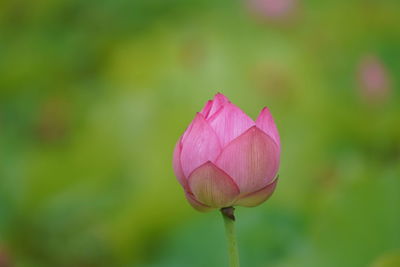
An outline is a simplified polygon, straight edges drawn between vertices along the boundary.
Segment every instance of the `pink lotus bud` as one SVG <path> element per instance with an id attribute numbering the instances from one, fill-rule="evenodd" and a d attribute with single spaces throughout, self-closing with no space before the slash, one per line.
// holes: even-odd
<path id="1" fill-rule="evenodd" d="M 173 165 L 175 173 L 185 192 L 189 202 L 196 210 L 203 211 L 237 205 L 250 207 L 259 205 L 270 197 L 274 190 L 277 182 L 276 176 L 278 171 L 280 160 L 280 139 L 276 126 L 268 109 L 264 108 L 255 122 L 241 110 L 230 102 L 224 95 L 218 93 L 213 100 L 208 101 L 202 111 L 196 114 L 195 118 L 178 141 L 174 150 Z"/>

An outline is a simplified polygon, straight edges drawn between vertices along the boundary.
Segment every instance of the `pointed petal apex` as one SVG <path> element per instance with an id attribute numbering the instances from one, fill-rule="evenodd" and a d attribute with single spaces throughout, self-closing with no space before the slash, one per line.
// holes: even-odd
<path id="1" fill-rule="evenodd" d="M 203 212 L 208 212 L 214 210 L 214 208 L 213 208 L 201 203 L 195 199 L 194 195 L 193 195 L 190 193 L 186 193 L 185 195 L 189 203 L 192 207 L 198 211 Z"/>
<path id="2" fill-rule="evenodd" d="M 259 205 L 269 199 L 276 187 L 278 179 L 275 179 L 275 181 L 263 188 L 258 191 L 246 195 L 237 200 L 234 205 L 242 206 L 247 207 L 254 207 Z"/>
<path id="3" fill-rule="evenodd" d="M 221 110 L 214 114 L 213 117 L 209 118 L 209 122 L 211 126 L 215 131 L 221 142 L 222 147 L 223 147 L 255 124 L 253 120 L 249 117 L 240 109 L 231 103 L 228 103 L 223 106 Z"/>
<path id="4" fill-rule="evenodd" d="M 228 98 L 224 95 L 223 94 L 218 92 L 214 97 L 214 99 L 212 99 L 216 102 L 219 102 L 221 104 L 229 103 L 230 102 Z"/>
<path id="5" fill-rule="evenodd" d="M 182 142 L 181 159 L 181 164 L 184 176 L 188 177 L 192 171 L 201 165 L 208 161 L 214 161 L 219 154 L 221 150 L 219 141 L 217 136 L 214 131 L 210 126 L 205 120 L 202 114 L 198 113 L 197 114 L 192 124 L 191 128 L 184 138 Z"/>
<path id="6" fill-rule="evenodd" d="M 213 105 L 213 101 L 211 100 L 207 101 L 207 102 L 200 113 L 205 117 L 203 118 L 207 118 L 210 112 L 212 105 Z"/>
<path id="7" fill-rule="evenodd" d="M 256 125 L 258 128 L 262 130 L 274 140 L 280 149 L 280 138 L 276 125 L 272 116 L 268 108 L 266 106 L 260 113 L 256 121 Z"/>
<path id="8" fill-rule="evenodd" d="M 226 103 L 230 103 L 229 99 L 222 94 L 221 93 L 217 93 L 214 97 L 215 98 L 211 101 L 212 103 L 212 104 L 208 113 L 206 117 L 206 119 L 210 118 L 212 116 L 222 108 Z"/>
<path id="9" fill-rule="evenodd" d="M 239 194 L 239 189 L 231 177 L 217 167 L 211 162 L 207 162 L 192 172 L 188 180 L 190 188 L 197 201 L 201 202 L 208 206 L 215 208 L 220 208 L 230 206 L 234 200 Z"/>

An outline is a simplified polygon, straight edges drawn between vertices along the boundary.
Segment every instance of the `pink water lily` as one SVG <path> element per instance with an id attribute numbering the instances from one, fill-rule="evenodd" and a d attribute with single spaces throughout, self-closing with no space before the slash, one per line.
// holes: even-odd
<path id="1" fill-rule="evenodd" d="M 255 122 L 240 109 L 233 104 L 223 95 L 219 93 L 212 100 L 208 101 L 201 112 L 197 113 L 194 119 L 176 144 L 173 159 L 173 165 L 175 173 L 186 194 L 189 203 L 197 210 L 204 211 L 237 205 L 250 207 L 259 205 L 270 197 L 274 190 L 277 182 L 276 178 L 280 161 L 280 140 L 276 125 L 268 108 L 263 109 Z"/>

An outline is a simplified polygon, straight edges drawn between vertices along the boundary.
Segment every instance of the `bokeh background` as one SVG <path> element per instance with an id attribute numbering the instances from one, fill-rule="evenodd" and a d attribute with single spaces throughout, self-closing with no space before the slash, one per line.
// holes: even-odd
<path id="1" fill-rule="evenodd" d="M 364 1 L 267 0 L 229 1 L 201 0 L 125 0 L 83 1 L 75 0 L 7 1 L 0 1 L 0 266 L 227 266 L 227 261 L 222 219 L 218 212 L 202 214 L 190 208 L 172 170 L 172 153 L 175 142 L 204 103 L 219 90 L 254 119 L 264 106 L 270 107 L 280 131 L 283 148 L 279 183 L 273 198 L 257 208 L 237 208 L 237 228 L 242 266 L 370 266 L 375 267 L 400 266 L 400 6 L 399 0 Z"/>

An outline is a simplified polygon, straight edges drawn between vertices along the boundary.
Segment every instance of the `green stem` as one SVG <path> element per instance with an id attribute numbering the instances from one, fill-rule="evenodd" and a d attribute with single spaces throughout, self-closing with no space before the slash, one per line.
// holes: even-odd
<path id="1" fill-rule="evenodd" d="M 229 267 L 238 267 L 240 266 L 239 261 L 239 257 L 236 238 L 234 223 L 235 221 L 234 212 L 234 208 L 232 207 L 226 207 L 228 208 L 223 208 L 222 207 L 221 212 L 223 216 L 225 226 L 225 230 L 228 243 L 229 263 Z"/>

